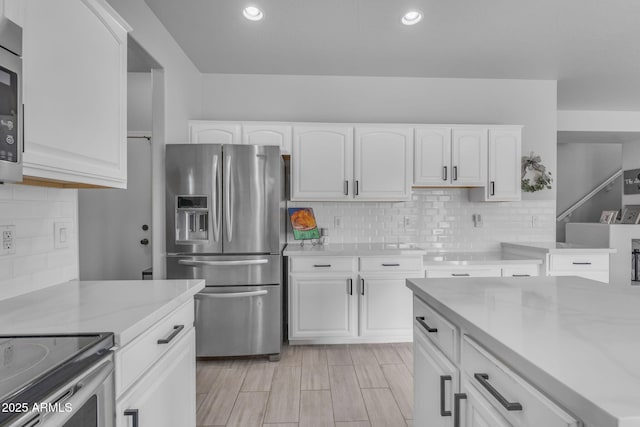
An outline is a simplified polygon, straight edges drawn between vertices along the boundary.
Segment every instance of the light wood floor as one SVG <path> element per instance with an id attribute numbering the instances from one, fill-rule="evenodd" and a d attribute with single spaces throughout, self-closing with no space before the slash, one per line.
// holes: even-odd
<path id="1" fill-rule="evenodd" d="M 280 362 L 270 362 L 264 359 L 240 359 L 197 362 L 197 426 L 282 427 L 325 427 L 397 427 L 412 426 L 413 390 L 413 360 L 411 343 L 379 344 L 316 346 L 284 346 Z"/>

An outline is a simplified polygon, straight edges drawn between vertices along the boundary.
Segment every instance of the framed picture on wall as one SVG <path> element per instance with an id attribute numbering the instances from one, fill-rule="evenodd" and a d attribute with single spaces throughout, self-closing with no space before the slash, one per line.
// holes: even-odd
<path id="1" fill-rule="evenodd" d="M 610 224 L 614 223 L 617 216 L 618 212 L 617 210 L 606 210 L 602 212 L 599 222 L 605 224 Z"/>
<path id="2" fill-rule="evenodd" d="M 288 211 L 295 240 L 304 240 L 319 239 L 320 236 L 315 217 L 312 208 L 288 208 Z"/>
<path id="3" fill-rule="evenodd" d="M 623 211 L 621 219 L 621 223 L 624 224 L 639 224 L 640 222 L 640 209 L 626 208 Z"/>

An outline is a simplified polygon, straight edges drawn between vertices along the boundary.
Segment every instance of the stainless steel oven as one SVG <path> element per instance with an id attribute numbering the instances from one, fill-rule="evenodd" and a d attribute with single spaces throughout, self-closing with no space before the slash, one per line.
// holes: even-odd
<path id="1" fill-rule="evenodd" d="M 23 128 L 22 123 L 23 119 L 22 114 L 23 110 L 22 101 L 22 64 L 21 60 L 22 42 L 22 29 L 11 21 L 0 16 L 0 182 L 18 182 L 22 180 Z"/>

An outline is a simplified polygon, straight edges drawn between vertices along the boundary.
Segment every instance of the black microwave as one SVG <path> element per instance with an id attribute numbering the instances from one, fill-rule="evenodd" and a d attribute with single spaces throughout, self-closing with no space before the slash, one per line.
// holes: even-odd
<path id="1" fill-rule="evenodd" d="M 22 28 L 2 16 L 0 20 L 0 182 L 18 182 L 22 180 L 23 132 L 23 124 L 22 86 L 22 63 L 21 59 L 22 47 Z"/>

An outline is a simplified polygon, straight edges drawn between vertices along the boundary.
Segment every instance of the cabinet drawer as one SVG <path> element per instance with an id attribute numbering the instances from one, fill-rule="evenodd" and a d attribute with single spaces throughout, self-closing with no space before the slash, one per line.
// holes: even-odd
<path id="1" fill-rule="evenodd" d="M 532 277 L 539 276 L 539 265 L 515 265 L 511 266 L 506 266 L 502 268 L 502 277 Z"/>
<path id="2" fill-rule="evenodd" d="M 511 425 L 557 427 L 578 426 L 578 421 L 565 412 L 557 405 L 542 394 L 529 383 L 498 360 L 468 337 L 466 335 L 462 341 L 462 368 L 467 381 L 483 394 L 492 405 L 508 420 Z M 498 394 L 507 400 L 504 404 L 510 403 L 513 407 L 511 411 L 498 401 Z M 521 405 L 520 409 L 516 408 L 516 403 Z M 490 388 L 495 389 L 490 392 Z"/>
<path id="3" fill-rule="evenodd" d="M 194 301 L 192 299 L 161 320 L 154 326 L 142 334 L 124 347 L 116 351 L 115 356 L 116 388 L 116 396 L 120 395 L 171 348 L 185 335 L 193 328 L 194 318 Z M 158 342 L 162 340 L 169 342 Z"/>
<path id="4" fill-rule="evenodd" d="M 550 271 L 565 271 L 569 270 L 574 271 L 597 270 L 607 270 L 609 267 L 609 254 L 597 254 L 579 255 L 574 254 L 570 255 L 550 255 L 550 260 L 549 265 Z"/>
<path id="5" fill-rule="evenodd" d="M 499 277 L 503 274 L 499 267 L 491 267 L 489 268 L 475 268 L 471 269 L 467 268 L 463 268 L 446 270 L 431 270 L 427 269 L 426 274 L 426 278 L 450 278 L 473 277 Z"/>
<path id="6" fill-rule="evenodd" d="M 317 272 L 321 273 L 332 272 L 353 272 L 355 265 L 355 257 L 290 257 L 289 259 L 290 267 L 290 271 L 293 273 L 306 272 Z"/>
<path id="7" fill-rule="evenodd" d="M 454 364 L 457 360 L 457 353 L 458 333 L 457 328 L 415 295 L 413 301 L 414 328 L 419 330 L 436 344 L 446 355 Z"/>
<path id="8" fill-rule="evenodd" d="M 383 272 L 406 271 L 422 271 L 422 255 L 417 256 L 389 257 L 360 257 L 360 272 Z"/>

